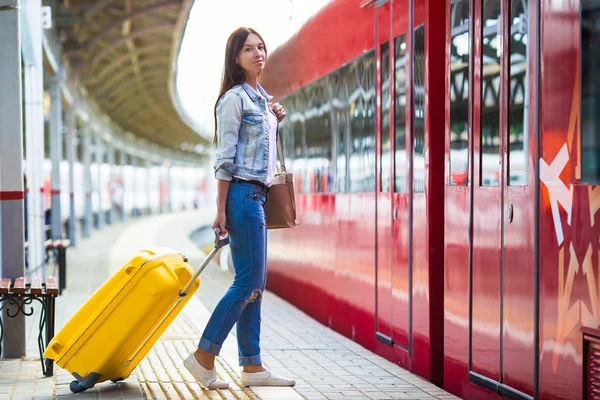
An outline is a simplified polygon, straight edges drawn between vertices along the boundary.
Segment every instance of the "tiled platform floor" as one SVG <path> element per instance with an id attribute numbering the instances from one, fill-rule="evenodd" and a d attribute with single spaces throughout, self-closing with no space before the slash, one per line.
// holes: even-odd
<path id="1" fill-rule="evenodd" d="M 217 366 L 220 377 L 230 383 L 230 390 L 206 390 L 197 384 L 182 364 L 183 360 L 195 347 L 212 309 L 231 281 L 231 274 L 222 271 L 215 265 L 211 265 L 203 272 L 200 289 L 130 377 L 126 381 L 115 384 L 106 381 L 83 393 L 74 396 L 69 389 L 69 384 L 73 379 L 68 372 L 56 366 L 55 377 L 43 378 L 35 341 L 37 334 L 34 318 L 28 318 L 28 356 L 21 360 L 0 359 L 0 398 L 20 399 L 83 398 L 114 399 L 120 398 L 183 399 L 449 399 L 456 398 L 441 389 L 378 356 L 313 320 L 305 314 L 272 293 L 266 293 L 263 302 L 262 354 L 265 365 L 277 373 L 295 378 L 297 383 L 294 388 L 239 387 L 239 369 L 237 362 L 237 348 L 233 330 L 223 347 Z M 68 249 L 68 280 L 67 291 L 57 299 L 57 331 L 105 280 L 140 249 L 158 245 L 171 247 L 187 255 L 192 266 L 199 265 L 204 255 L 189 239 L 189 233 L 198 226 L 211 222 L 213 211 L 209 210 L 160 215 L 116 224 L 94 232 L 90 239 L 80 239 L 77 248 Z"/>

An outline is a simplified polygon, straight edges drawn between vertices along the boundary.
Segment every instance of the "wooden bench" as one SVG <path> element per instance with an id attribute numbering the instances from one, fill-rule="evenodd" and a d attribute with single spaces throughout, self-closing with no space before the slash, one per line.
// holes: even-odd
<path id="1" fill-rule="evenodd" d="M 42 306 L 40 316 L 38 340 L 38 345 L 43 374 L 46 376 L 53 376 L 53 360 L 44 359 L 43 354 L 46 347 L 54 335 L 55 323 L 55 298 L 59 293 L 59 289 L 55 277 L 47 277 L 43 283 L 40 277 L 34 276 L 29 280 L 23 277 L 18 278 L 13 281 L 7 278 L 0 278 L 0 311 L 6 308 L 5 316 L 12 319 L 21 313 L 26 316 L 32 316 L 34 312 L 32 305 L 33 301 L 38 301 Z M 0 353 L 1 355 L 4 333 L 4 326 L 0 318 Z M 43 333 L 45 329 L 45 344 L 43 338 Z"/>
<path id="2" fill-rule="evenodd" d="M 49 262 L 51 257 L 55 257 L 55 261 L 58 268 L 58 284 L 59 294 L 62 294 L 62 292 L 66 287 L 66 250 L 70 245 L 70 239 L 53 240 L 49 239 L 44 242 L 44 246 L 46 250 L 46 263 Z"/>

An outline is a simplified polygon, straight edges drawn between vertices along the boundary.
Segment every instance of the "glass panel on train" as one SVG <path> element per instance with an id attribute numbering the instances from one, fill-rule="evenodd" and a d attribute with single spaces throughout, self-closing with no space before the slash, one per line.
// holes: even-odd
<path id="1" fill-rule="evenodd" d="M 302 110 L 298 106 L 299 93 L 295 93 L 281 100 L 281 102 L 285 109 L 287 115 L 280 125 L 279 132 L 282 141 L 285 160 L 287 170 L 293 174 L 295 182 L 295 189 L 296 193 L 303 193 L 303 188 L 302 181 L 304 173 L 303 146 L 302 120 L 303 120 Z"/>
<path id="2" fill-rule="evenodd" d="M 348 120 L 347 89 L 347 83 L 348 67 L 345 66 L 329 74 L 326 78 L 327 79 L 326 86 L 329 91 L 329 111 L 331 123 L 332 144 L 331 145 L 331 182 L 330 191 L 337 193 L 348 192 L 347 183 L 348 167 L 347 159 L 348 149 L 347 130 Z"/>
<path id="3" fill-rule="evenodd" d="M 581 121 L 581 163 L 582 181 L 588 183 L 600 183 L 600 133 L 600 87 L 600 6 L 597 1 L 587 0 L 582 0 L 581 5 Z"/>
<path id="4" fill-rule="evenodd" d="M 373 50 L 360 58 L 354 61 L 349 65 L 348 76 L 348 98 L 350 122 L 349 124 L 350 146 L 348 155 L 350 187 L 350 192 L 375 192 L 375 152 L 376 148 L 375 129 L 375 54 Z"/>
<path id="5" fill-rule="evenodd" d="M 310 187 L 310 192 L 315 193 L 321 193 L 330 192 L 331 178 L 331 134 L 330 117 L 328 109 L 328 99 L 325 79 L 321 79 L 308 87 L 306 95 L 307 105 L 304 113 L 306 128 L 306 151 L 305 155 L 307 172 L 310 178 L 308 183 Z"/>
<path id="6" fill-rule="evenodd" d="M 291 171 L 294 175 L 295 185 L 295 191 L 299 193 L 308 193 L 308 185 L 305 184 L 306 173 L 305 151 L 305 129 L 303 120 L 299 120 L 293 123 L 294 141 L 293 162 Z"/>
<path id="7" fill-rule="evenodd" d="M 500 104 L 499 100 L 500 86 L 500 47 L 501 43 L 499 34 L 500 26 L 500 0 L 484 0 L 482 12 L 483 19 L 482 30 L 482 63 L 481 80 L 482 84 L 481 93 L 481 121 L 480 186 L 498 186 L 500 169 L 500 133 L 499 126 Z"/>
<path id="8" fill-rule="evenodd" d="M 290 169 L 290 173 L 294 171 L 290 168 L 293 164 L 294 160 L 294 134 L 293 125 L 285 119 L 282 122 L 279 126 L 279 140 L 281 140 L 284 158 L 286 169 Z M 278 154 L 277 155 L 278 165 L 281 161 Z"/>
<path id="9" fill-rule="evenodd" d="M 334 107 L 333 112 L 333 157 L 332 161 L 333 169 L 333 191 L 337 193 L 346 192 L 346 170 L 347 166 L 346 151 L 347 142 L 346 137 L 346 114 L 345 110 Z"/>
<path id="10" fill-rule="evenodd" d="M 380 178 L 380 188 L 381 192 L 389 192 L 390 188 L 390 170 L 391 166 L 389 164 L 391 152 L 391 146 L 389 134 L 390 120 L 390 90 L 389 67 L 389 43 L 385 42 L 380 47 L 380 54 L 381 64 L 380 73 L 381 95 L 380 121 L 381 143 L 380 169 L 381 173 Z"/>
<path id="11" fill-rule="evenodd" d="M 413 170 L 413 192 L 417 193 L 424 192 L 425 174 L 424 140 L 425 132 L 425 89 L 424 85 L 425 73 L 425 40 L 424 36 L 425 30 L 425 25 L 421 25 L 414 29 L 414 37 L 413 92 L 413 108 L 414 112 L 413 117 L 413 145 L 414 149 Z"/>
<path id="12" fill-rule="evenodd" d="M 395 53 L 395 77 L 394 81 L 395 85 L 395 104 L 394 133 L 395 137 L 394 166 L 395 175 L 394 184 L 394 192 L 399 193 L 407 193 L 407 182 L 408 166 L 406 150 L 406 62 L 407 58 L 406 49 L 406 38 L 404 34 L 397 37 L 394 42 Z"/>
<path id="13" fill-rule="evenodd" d="M 528 181 L 527 155 L 528 151 L 528 117 L 527 113 L 529 101 L 528 69 L 528 0 L 510 0 L 510 13 L 511 17 L 509 23 L 510 34 L 509 47 L 509 87 L 508 126 L 508 143 L 509 159 L 508 164 L 509 184 L 515 186 L 526 186 Z"/>
<path id="14" fill-rule="evenodd" d="M 450 185 L 463 186 L 468 185 L 469 143 L 470 130 L 469 123 L 469 83 L 470 61 L 470 35 L 469 0 L 459 0 L 451 4 L 450 20 L 451 26 L 450 57 L 450 121 L 449 125 L 450 131 Z"/>
<path id="15" fill-rule="evenodd" d="M 336 115 L 338 123 L 337 126 L 337 145 L 336 149 L 337 155 L 336 164 L 336 174 L 335 183 L 337 192 L 344 192 L 348 191 L 348 177 L 347 179 L 348 169 L 347 155 L 349 144 L 347 132 L 347 126 L 348 116 L 347 107 L 342 111 L 337 111 Z"/>

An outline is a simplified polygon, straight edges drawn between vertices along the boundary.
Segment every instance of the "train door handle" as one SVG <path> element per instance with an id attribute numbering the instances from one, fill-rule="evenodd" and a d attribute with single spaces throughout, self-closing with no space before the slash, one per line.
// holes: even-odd
<path id="1" fill-rule="evenodd" d="M 398 209 L 397 205 L 394 205 L 393 212 L 393 219 L 394 221 L 397 220 Z"/>
<path id="2" fill-rule="evenodd" d="M 506 216 L 509 223 L 513 222 L 514 210 L 513 204 L 509 203 L 506 210 Z"/>

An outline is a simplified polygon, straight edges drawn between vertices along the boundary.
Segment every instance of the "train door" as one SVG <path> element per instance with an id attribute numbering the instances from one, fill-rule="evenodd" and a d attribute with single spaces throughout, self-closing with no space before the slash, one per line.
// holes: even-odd
<path id="1" fill-rule="evenodd" d="M 408 135 L 407 100 L 407 90 L 410 86 L 409 76 L 408 25 L 409 1 L 396 1 L 383 4 L 376 8 L 376 43 L 378 43 L 378 117 L 379 125 L 378 146 L 377 227 L 377 286 L 377 314 L 376 337 L 379 341 L 393 347 L 401 353 L 395 353 L 408 361 L 411 317 L 410 308 L 412 294 L 409 270 L 409 164 L 410 135 Z"/>
<path id="2" fill-rule="evenodd" d="M 394 0 L 392 11 L 392 50 L 392 107 L 390 111 L 391 117 L 392 137 L 392 213 L 391 217 L 392 231 L 391 256 L 392 274 L 392 338 L 395 345 L 407 350 L 410 349 L 410 340 L 412 285 L 409 267 L 409 234 L 410 230 L 409 207 L 409 161 L 408 150 L 411 149 L 407 112 L 409 111 L 407 94 L 410 83 L 409 75 L 408 26 L 409 2 L 405 0 L 401 1 Z"/>
<path id="3" fill-rule="evenodd" d="M 376 8 L 375 13 L 376 33 L 375 37 L 377 62 L 376 74 L 377 92 L 377 154 L 376 219 L 376 338 L 382 342 L 392 346 L 392 270 L 391 257 L 392 247 L 391 243 L 392 237 L 392 203 L 391 186 L 392 158 L 390 132 L 391 103 L 390 54 L 392 43 L 390 39 L 390 3 L 386 2 Z"/>
<path id="4" fill-rule="evenodd" d="M 472 224 L 470 296 L 470 341 L 469 380 L 504 396 L 515 398 L 528 398 L 533 395 L 535 360 L 534 343 L 534 298 L 535 286 L 534 265 L 535 149 L 534 74 L 535 49 L 530 44 L 535 36 L 529 34 L 530 28 L 536 24 L 529 9 L 536 3 L 529 0 L 486 0 L 472 3 L 470 9 L 474 16 L 473 48 L 472 125 L 473 129 L 472 190 L 471 214 Z M 456 12 L 461 2 L 469 9 L 469 1 L 463 0 L 452 4 Z"/>

